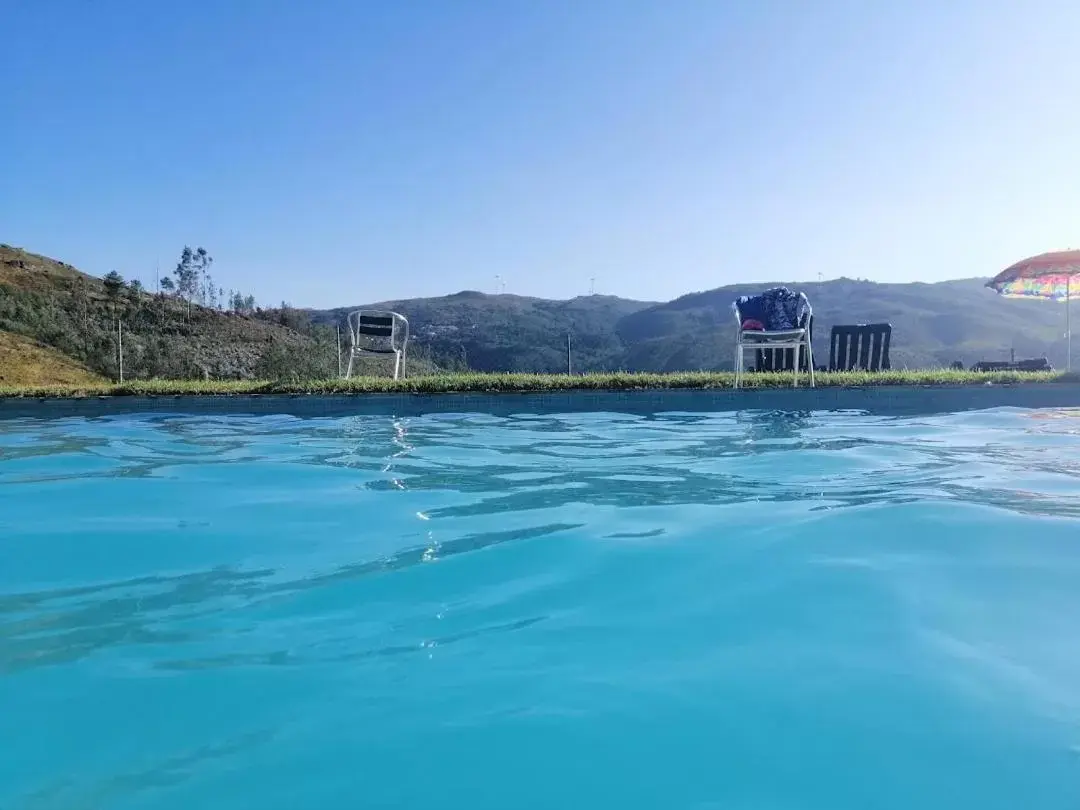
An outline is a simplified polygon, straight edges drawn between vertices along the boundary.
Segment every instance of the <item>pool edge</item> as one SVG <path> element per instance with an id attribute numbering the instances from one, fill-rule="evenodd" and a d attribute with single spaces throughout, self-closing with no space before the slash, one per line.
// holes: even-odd
<path id="1" fill-rule="evenodd" d="M 179 394 L 104 396 L 77 398 L 0 398 L 0 419 L 90 417 L 143 413 L 148 414 L 292 415 L 301 417 L 382 416 L 416 416 L 439 413 L 489 413 L 494 415 L 604 411 L 639 414 L 680 411 L 697 412 L 728 412 L 749 410 L 806 411 L 850 410 L 899 415 L 926 414 L 1007 407 L 1030 408 L 1080 407 L 1080 382 L 1042 382 L 1030 384 L 839 386 L 811 388 L 704 389 L 572 390 L 536 392 L 388 393 L 306 394 Z"/>

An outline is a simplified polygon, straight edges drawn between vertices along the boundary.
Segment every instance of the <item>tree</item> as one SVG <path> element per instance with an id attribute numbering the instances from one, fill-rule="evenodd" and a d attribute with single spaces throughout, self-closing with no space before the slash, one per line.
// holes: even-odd
<path id="1" fill-rule="evenodd" d="M 193 248 L 185 246 L 174 272 L 176 292 L 188 302 L 188 315 L 197 298 L 203 306 L 213 306 L 217 288 L 209 274 L 209 269 L 214 261 L 204 247 Z"/>
<path id="2" fill-rule="evenodd" d="M 190 302 L 198 290 L 198 273 L 194 261 L 194 252 L 190 247 L 184 246 L 181 257 L 173 273 L 175 277 L 175 288 L 178 294 Z"/>
<path id="3" fill-rule="evenodd" d="M 279 324 L 295 331 L 307 334 L 310 333 L 312 325 L 309 314 L 301 310 L 296 309 L 290 306 L 287 302 L 283 301 L 279 309 L 276 311 L 274 320 Z"/>
<path id="4" fill-rule="evenodd" d="M 163 293 L 172 294 L 177 290 L 173 281 L 170 277 L 167 276 L 160 279 L 159 285 Z"/>
<path id="5" fill-rule="evenodd" d="M 137 279 L 133 279 L 128 283 L 127 290 L 127 316 L 132 317 L 137 316 L 143 303 L 143 284 Z"/>
<path id="6" fill-rule="evenodd" d="M 212 278 L 209 273 L 213 260 L 204 248 L 200 247 L 194 252 L 193 263 L 199 282 L 199 292 L 200 302 L 203 306 L 210 307 L 214 306 L 216 287 Z"/>
<path id="7" fill-rule="evenodd" d="M 103 280 L 107 295 L 111 302 L 115 303 L 125 285 L 124 278 L 115 270 L 108 273 Z"/>
<path id="8" fill-rule="evenodd" d="M 209 308 L 216 308 L 216 288 L 213 278 L 204 271 L 201 271 L 201 280 L 198 297 L 201 306 Z"/>
<path id="9" fill-rule="evenodd" d="M 177 293 L 187 301 L 190 314 L 191 305 L 196 302 L 207 307 L 215 307 L 217 288 L 208 272 L 214 260 L 203 247 L 193 248 L 185 245 L 174 273 Z"/>

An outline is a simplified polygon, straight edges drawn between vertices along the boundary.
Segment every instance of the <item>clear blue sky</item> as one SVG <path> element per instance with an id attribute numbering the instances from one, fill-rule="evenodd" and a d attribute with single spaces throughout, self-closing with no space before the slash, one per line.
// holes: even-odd
<path id="1" fill-rule="evenodd" d="M 380 0 L 195 0 L 185 3 L 106 0 L 0 0 L 0 29 L 7 31 L 0 77 L 0 240 L 50 255 L 99 275 L 112 269 L 153 283 L 155 262 L 169 270 L 184 244 L 204 245 L 216 259 L 216 279 L 269 303 L 327 306 L 493 287 L 499 273 L 510 292 L 566 298 L 587 292 L 591 276 L 600 292 L 657 300 L 737 281 L 853 276 L 885 281 L 985 276 L 1028 254 L 1080 245 L 1080 3 L 1068 0 L 846 0 L 653 0 Z"/>

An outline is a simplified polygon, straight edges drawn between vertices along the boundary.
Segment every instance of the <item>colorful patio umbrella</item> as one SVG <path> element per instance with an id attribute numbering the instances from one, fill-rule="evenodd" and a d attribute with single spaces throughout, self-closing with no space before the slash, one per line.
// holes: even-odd
<path id="1" fill-rule="evenodd" d="M 1010 266 L 988 282 L 986 286 L 1006 297 L 1017 298 L 1034 298 L 1065 302 L 1066 315 L 1067 367 L 1071 371 L 1071 329 L 1069 300 L 1073 297 L 1080 297 L 1080 249 L 1042 254 L 1025 259 Z"/>

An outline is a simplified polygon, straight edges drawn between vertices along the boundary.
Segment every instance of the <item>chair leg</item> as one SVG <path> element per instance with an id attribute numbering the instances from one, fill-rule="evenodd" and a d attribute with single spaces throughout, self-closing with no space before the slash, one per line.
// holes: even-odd
<path id="1" fill-rule="evenodd" d="M 814 388 L 816 384 L 815 377 L 814 363 L 812 351 L 812 345 L 810 340 L 808 337 L 806 344 L 806 350 L 808 361 L 808 365 L 810 380 L 810 387 Z"/>
<path id="2" fill-rule="evenodd" d="M 741 340 L 737 338 L 736 344 L 735 361 L 735 377 L 734 388 L 738 389 L 740 385 L 742 369 L 742 360 L 743 352 Z"/>
<path id="3" fill-rule="evenodd" d="M 351 350 L 350 353 L 349 360 L 345 377 L 347 379 L 351 378 L 353 368 L 353 364 L 355 355 Z"/>
<path id="4" fill-rule="evenodd" d="M 399 378 L 399 376 L 401 361 L 401 357 L 400 353 L 395 353 L 394 376 L 393 378 L 396 382 Z"/>

